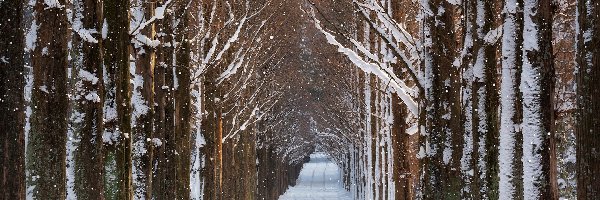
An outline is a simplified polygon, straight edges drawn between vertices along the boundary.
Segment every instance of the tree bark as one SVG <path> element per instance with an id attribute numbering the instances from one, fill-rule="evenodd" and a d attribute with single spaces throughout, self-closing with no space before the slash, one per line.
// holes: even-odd
<path id="1" fill-rule="evenodd" d="M 135 94 L 133 102 L 133 108 L 135 115 L 135 123 L 133 129 L 133 150 L 132 161 L 136 180 L 133 180 L 134 196 L 137 200 L 138 198 L 152 199 L 152 187 L 154 147 L 153 141 L 154 135 L 154 102 L 155 82 L 154 77 L 156 62 L 156 49 L 148 44 L 144 44 L 137 49 L 135 69 L 135 79 L 141 79 L 141 86 L 139 81 L 136 82 L 133 89 Z M 145 19 L 149 19 L 155 15 L 156 2 L 152 1 L 142 1 L 142 5 Z M 152 40 L 156 39 L 155 21 L 143 28 L 140 33 Z"/>
<path id="2" fill-rule="evenodd" d="M 579 0 L 578 3 L 578 17 L 577 21 L 579 25 L 577 45 L 577 62 L 579 67 L 577 71 L 577 107 L 576 149 L 577 169 L 577 198 L 581 200 L 589 200 L 598 198 L 600 194 L 600 114 L 600 73 L 600 26 L 599 24 L 600 2 Z"/>
<path id="3" fill-rule="evenodd" d="M 38 27 L 36 45 L 32 53 L 33 82 L 32 99 L 32 105 L 33 113 L 31 119 L 31 132 L 29 136 L 27 166 L 29 172 L 28 185 L 32 190 L 30 192 L 34 199 L 64 199 L 66 194 L 65 184 L 66 180 L 66 139 L 68 119 L 67 76 L 67 50 L 68 26 L 67 15 L 65 6 L 67 2 L 63 0 L 56 1 L 57 5 L 46 5 L 44 1 L 37 0 L 34 7 L 36 23 Z"/>
<path id="4" fill-rule="evenodd" d="M 503 27 L 502 46 L 502 74 L 500 94 L 501 96 L 501 109 L 499 149 L 499 172 L 500 177 L 499 186 L 499 199 L 523 199 L 523 189 L 522 178 L 523 174 L 521 158 L 523 154 L 522 145 L 522 137 L 521 130 L 519 126 L 522 121 L 522 101 L 520 89 L 520 83 L 522 67 L 522 51 L 519 50 L 523 43 L 522 31 L 523 29 L 523 16 L 522 9 L 523 1 L 519 0 L 507 0 L 503 3 L 505 12 L 503 17 L 504 23 Z"/>
<path id="5" fill-rule="evenodd" d="M 523 169 L 525 173 L 523 177 L 525 194 L 525 199 L 558 199 L 556 164 L 556 156 L 554 140 L 554 66 L 552 50 L 552 15 L 551 0 L 526 0 L 524 6 L 524 24 L 523 35 L 524 39 L 523 52 L 523 69 L 521 79 L 521 85 L 523 96 L 523 121 L 522 125 L 523 131 Z"/>
<path id="6" fill-rule="evenodd" d="M 0 85 L 0 114 L 0 129 L 4 132 L 0 137 L 0 200 L 21 199 L 25 199 L 25 154 L 24 125 L 25 113 L 24 87 L 25 83 L 24 76 L 24 47 L 23 30 L 20 25 L 23 19 L 23 1 L 17 0 L 11 0 L 0 3 L 0 34 L 0 80 L 3 82 Z"/>
<path id="7" fill-rule="evenodd" d="M 189 1 L 178 1 L 175 15 L 180 20 L 176 28 L 176 34 L 175 41 L 179 43 L 176 50 L 176 64 L 175 68 L 178 85 L 175 92 L 175 117 L 174 121 L 175 125 L 175 133 L 174 141 L 176 145 L 175 163 L 176 167 L 177 193 L 177 199 L 189 199 L 190 195 L 190 175 L 191 133 L 191 124 L 192 120 L 191 105 L 191 52 L 189 38 L 194 37 L 186 33 L 192 14 L 187 7 Z"/>
<path id="8" fill-rule="evenodd" d="M 109 78 L 113 81 L 113 85 L 107 85 L 107 87 L 114 87 L 115 94 L 116 114 L 116 120 L 115 129 L 116 139 L 112 144 L 107 146 L 107 161 L 116 163 L 112 172 L 115 178 L 114 182 L 108 183 L 111 187 L 112 191 L 107 191 L 107 198 L 123 199 L 124 200 L 133 198 L 133 192 L 131 174 L 131 139 L 132 135 L 131 120 L 131 94 L 130 71 L 130 59 L 129 10 L 130 1 L 126 0 L 105 0 L 103 9 L 105 18 L 107 25 L 107 34 L 104 43 L 104 62 Z"/>
<path id="9" fill-rule="evenodd" d="M 431 151 L 430 155 L 425 158 L 424 186 L 423 199 L 459 199 L 461 194 L 460 165 L 460 159 L 462 155 L 462 142 L 463 133 L 461 121 L 462 110 L 460 100 L 460 91 L 455 89 L 461 87 L 460 75 L 458 66 L 453 66 L 453 59 L 458 55 L 456 50 L 458 34 L 455 29 L 455 19 L 458 8 L 446 1 L 434 0 L 427 2 L 434 15 L 427 15 L 424 20 L 429 33 L 424 40 L 430 40 L 431 44 L 425 47 L 426 55 L 432 59 L 425 64 L 427 77 L 431 82 L 431 88 L 428 92 L 428 104 L 427 129 Z"/>
<path id="10" fill-rule="evenodd" d="M 103 110 L 104 96 L 102 51 L 102 40 L 98 40 L 96 43 L 83 39 L 78 34 L 74 34 L 75 41 L 78 41 L 81 48 L 82 65 L 77 68 L 80 81 L 77 85 L 81 90 L 80 96 L 77 96 L 76 105 L 78 112 L 82 112 L 83 120 L 80 126 L 76 129 L 81 139 L 79 146 L 75 154 L 75 189 L 78 198 L 87 199 L 104 199 L 104 166 L 103 141 L 102 136 L 104 132 L 104 114 Z M 95 0 L 85 0 L 81 2 L 83 19 L 81 28 L 100 32 L 102 25 L 102 3 Z"/>

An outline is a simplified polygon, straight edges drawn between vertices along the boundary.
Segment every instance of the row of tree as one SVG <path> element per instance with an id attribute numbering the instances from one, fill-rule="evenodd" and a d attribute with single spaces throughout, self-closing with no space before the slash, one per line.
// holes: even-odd
<path id="1" fill-rule="evenodd" d="M 319 131 L 334 134 L 347 149 L 333 155 L 345 170 L 348 188 L 360 199 L 550 199 L 566 198 L 593 199 L 599 195 L 598 116 L 594 115 L 598 110 L 598 67 L 597 58 L 599 37 L 596 33 L 599 3 L 590 1 L 507 0 L 498 2 L 477 0 L 454 1 L 434 0 L 416 2 L 399 0 L 393 1 L 360 0 L 340 4 L 347 10 L 356 13 L 339 21 L 329 10 L 332 6 L 320 1 L 310 1 L 306 6 L 317 28 L 340 53 L 345 55 L 358 72 L 345 72 L 352 82 L 347 99 L 341 96 L 336 108 L 354 113 L 347 124 Z M 337 111 L 342 118 L 350 115 Z"/>
<path id="2" fill-rule="evenodd" d="M 0 155 L 0 199 L 274 199 L 284 192 L 288 183 L 293 183 L 308 153 L 287 160 L 267 127 L 265 120 L 278 118 L 268 113 L 281 98 L 281 87 L 274 73 L 283 57 L 271 35 L 280 22 L 270 20 L 281 7 L 281 1 L 167 0 L 163 1 L 119 0 L 31 1 L 8 0 L 0 2 L 0 108 L 2 112 L 0 123 L 2 129 Z"/>

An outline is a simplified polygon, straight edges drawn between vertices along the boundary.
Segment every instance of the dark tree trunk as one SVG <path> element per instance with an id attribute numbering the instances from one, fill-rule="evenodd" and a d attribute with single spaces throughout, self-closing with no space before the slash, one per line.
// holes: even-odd
<path id="1" fill-rule="evenodd" d="M 152 197 L 158 200 L 162 200 L 175 199 L 172 195 L 177 194 L 169 186 L 174 186 L 174 182 L 168 178 L 168 170 L 169 161 L 167 145 L 167 139 L 172 132 L 169 131 L 173 125 L 168 123 L 167 116 L 171 115 L 169 112 L 169 107 L 172 107 L 171 100 L 172 91 L 173 86 L 172 81 L 172 69 L 171 65 L 173 57 L 173 50 L 172 46 L 163 45 L 173 41 L 172 34 L 171 20 L 172 16 L 170 12 L 166 12 L 163 20 L 156 24 L 157 32 L 166 34 L 158 36 L 161 44 L 156 48 L 156 67 L 154 73 L 154 87 L 155 93 L 154 100 L 155 104 L 154 115 L 154 137 L 161 141 L 154 147 L 152 187 Z"/>
<path id="2" fill-rule="evenodd" d="M 25 165 L 24 114 L 25 110 L 24 89 L 24 45 L 23 30 L 21 26 L 23 15 L 23 8 L 24 2 L 20 0 L 8 0 L 0 3 L 0 45 L 0 82 L 0 114 L 0 128 L 4 133 L 0 134 L 0 200 L 21 199 L 25 199 Z"/>
<path id="3" fill-rule="evenodd" d="M 600 1 L 588 1 L 578 0 L 578 10 L 579 16 L 577 20 L 579 25 L 577 45 L 577 60 L 578 64 L 577 85 L 577 121 L 576 135 L 577 141 L 576 151 L 577 165 L 577 198 L 581 200 L 586 200 L 597 199 L 600 195 L 600 92 L 600 5 Z"/>
<path id="4" fill-rule="evenodd" d="M 103 9 L 105 18 L 107 25 L 107 34 L 106 38 L 103 42 L 104 52 L 104 62 L 109 78 L 113 81 L 114 85 L 107 85 L 107 87 L 114 87 L 115 91 L 116 117 L 116 140 L 112 144 L 107 146 L 107 160 L 115 163 L 114 171 L 115 181 L 108 184 L 113 186 L 111 191 L 107 191 L 107 198 L 113 198 L 125 200 L 132 199 L 133 192 L 131 174 L 131 139 L 132 135 L 131 122 L 131 95 L 130 72 L 130 59 L 129 10 L 129 0 L 105 0 Z"/>
<path id="5" fill-rule="evenodd" d="M 485 145 L 483 148 L 485 152 L 485 156 L 483 156 L 483 162 L 485 162 L 486 170 L 484 178 L 479 171 L 479 178 L 480 184 L 475 185 L 479 187 L 485 186 L 486 197 L 490 199 L 498 199 L 499 181 L 498 172 L 499 174 L 499 152 L 498 148 L 499 142 L 499 126 L 500 122 L 499 115 L 499 77 L 498 70 L 500 67 L 497 61 L 497 49 L 501 46 L 499 40 L 492 43 L 486 43 L 483 47 L 483 61 L 484 79 L 483 81 L 485 94 L 484 107 L 485 115 L 485 130 L 478 133 L 479 140 L 484 140 Z M 493 1 L 478 0 L 484 5 L 484 16 L 485 20 L 482 29 L 484 33 L 488 33 L 500 25 L 499 19 L 494 20 L 497 15 L 495 10 L 497 6 L 503 4 Z M 483 40 L 485 35 L 480 35 Z"/>
<path id="6" fill-rule="evenodd" d="M 47 6 L 44 1 L 38 0 L 35 5 L 35 20 L 38 26 L 36 45 L 33 50 L 32 55 L 33 78 L 32 103 L 33 114 L 31 120 L 31 132 L 29 136 L 27 166 L 29 173 L 28 185 L 34 187 L 32 194 L 35 199 L 64 199 L 66 194 L 65 184 L 66 180 L 66 141 L 68 118 L 68 107 L 69 103 L 67 95 L 67 61 L 68 53 L 67 49 L 68 27 L 67 15 L 65 6 L 67 2 L 63 0 L 55 1 L 60 5 Z"/>
<path id="7" fill-rule="evenodd" d="M 206 199 L 219 199 L 221 194 L 222 172 L 222 152 L 223 146 L 222 141 L 222 116 L 220 106 L 220 102 L 217 101 L 220 97 L 220 92 L 216 85 L 216 80 L 219 75 L 218 69 L 212 69 L 207 72 L 204 79 L 204 99 L 207 116 L 203 119 L 202 128 L 202 132 L 204 135 L 206 141 L 206 145 L 204 147 L 204 155 L 206 155 L 206 164 L 203 171 L 203 175 L 205 178 L 205 189 L 204 194 Z"/>
<path id="8" fill-rule="evenodd" d="M 103 110 L 104 94 L 102 52 L 102 40 L 98 40 L 96 43 L 81 39 L 78 34 L 74 34 L 75 41 L 79 41 L 82 54 L 80 55 L 83 59 L 82 65 L 75 70 L 81 70 L 76 74 L 91 74 L 96 78 L 88 77 L 78 77 L 81 79 L 79 84 L 82 94 L 78 98 L 76 102 L 77 110 L 83 114 L 83 120 L 78 130 L 81 141 L 75 155 L 75 189 L 78 198 L 87 199 L 104 199 L 104 166 L 103 141 L 102 136 L 104 132 L 103 123 L 104 117 Z M 100 32 L 102 25 L 102 3 L 95 0 L 85 0 L 81 2 L 82 12 L 82 28 Z"/>
<path id="9" fill-rule="evenodd" d="M 176 168 L 177 192 L 177 199 L 189 199 L 190 195 L 190 174 L 191 134 L 191 124 L 192 120 L 191 105 L 191 52 L 189 38 L 196 37 L 186 33 L 191 17 L 195 13 L 190 13 L 187 7 L 189 0 L 179 1 L 174 15 L 179 19 L 178 26 L 175 28 L 177 33 L 175 41 L 179 43 L 176 50 L 176 64 L 175 68 L 178 85 L 175 92 L 175 105 L 174 122 L 175 126 L 174 133 L 175 135 L 174 140 L 176 147 L 175 164 Z"/>
<path id="10" fill-rule="evenodd" d="M 430 69 L 429 75 L 432 82 L 432 87 L 428 94 L 429 105 L 428 107 L 427 126 L 429 137 L 429 143 L 432 148 L 433 154 L 425 158 L 424 193 L 423 199 L 459 199 L 461 194 L 460 165 L 460 159 L 462 155 L 462 140 L 463 134 L 461 120 L 462 110 L 460 100 L 460 90 L 455 89 L 461 87 L 459 67 L 453 66 L 453 60 L 457 55 L 456 50 L 458 34 L 455 30 L 455 19 L 457 12 L 457 7 L 446 1 L 435 0 L 430 2 L 433 14 L 426 17 L 424 26 L 428 27 L 430 35 L 424 36 L 430 39 L 433 45 L 426 47 L 425 51 L 431 58 L 431 63 L 427 63 L 426 70 Z M 444 9 L 444 12 L 439 12 L 439 9 Z M 452 155 L 444 155 L 450 153 Z"/>
<path id="11" fill-rule="evenodd" d="M 555 132 L 555 80 L 555 72 L 553 48 L 552 25 L 553 15 L 554 10 L 552 9 L 553 0 L 539 0 L 534 23 L 538 26 L 539 49 L 539 53 L 536 57 L 536 62 L 539 62 L 541 83 L 541 93 L 540 98 L 542 127 L 543 131 L 538 134 L 542 135 L 542 143 L 540 148 L 542 149 L 542 171 L 543 177 L 539 178 L 543 184 L 541 189 L 542 193 L 539 199 L 551 200 L 559 200 L 558 190 L 557 175 L 556 141 Z"/>
<path id="12" fill-rule="evenodd" d="M 145 44 L 136 50 L 144 53 L 136 53 L 137 57 L 135 69 L 135 74 L 143 80 L 143 85 L 136 86 L 133 90 L 141 96 L 138 97 L 142 102 L 133 103 L 134 108 L 139 113 L 136 117 L 136 122 L 133 128 L 133 134 L 134 154 L 132 155 L 133 165 L 137 174 L 134 187 L 134 198 L 152 199 L 153 171 L 152 166 L 153 162 L 154 148 L 153 142 L 155 125 L 154 118 L 155 88 L 155 84 L 156 48 Z M 152 1 L 143 1 L 144 16 L 147 20 L 155 15 L 156 2 Z M 153 41 L 156 37 L 155 22 L 152 22 L 139 32 Z M 135 108 L 135 106 L 140 106 L 140 108 Z"/>

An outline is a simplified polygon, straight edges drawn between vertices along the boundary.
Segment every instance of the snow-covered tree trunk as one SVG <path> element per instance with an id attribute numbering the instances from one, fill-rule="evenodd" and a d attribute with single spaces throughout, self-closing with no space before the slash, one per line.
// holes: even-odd
<path id="1" fill-rule="evenodd" d="M 577 104 L 577 126 L 576 130 L 577 140 L 577 198 L 582 200 L 594 199 L 600 197 L 600 117 L 600 81 L 600 35 L 599 28 L 600 19 L 599 15 L 600 11 L 600 2 L 589 0 L 579 0 L 577 9 L 578 17 L 577 22 L 578 26 L 577 43 L 577 91 L 578 95 Z"/>
<path id="2" fill-rule="evenodd" d="M 523 193 L 522 178 L 523 173 L 521 160 L 522 154 L 522 137 L 520 125 L 522 121 L 522 113 L 520 89 L 520 82 L 522 63 L 522 52 L 518 50 L 523 44 L 522 32 L 523 28 L 522 1 L 516 0 L 506 0 L 504 3 L 504 20 L 502 40 L 502 74 L 500 90 L 501 108 L 499 151 L 499 173 L 500 177 L 499 186 L 499 199 L 513 199 L 522 198 Z"/>
<path id="3" fill-rule="evenodd" d="M 113 177 L 113 180 L 105 180 L 106 198 L 124 199 L 132 199 L 133 192 L 131 174 L 131 139 L 132 135 L 131 122 L 131 116 L 132 110 L 131 103 L 130 60 L 130 39 L 129 30 L 130 26 L 129 11 L 130 0 L 107 0 L 103 2 L 103 9 L 105 20 L 102 32 L 105 37 L 103 42 L 104 52 L 104 65 L 106 69 L 107 78 L 110 84 L 104 86 L 109 90 L 113 90 L 110 95 L 114 95 L 114 103 L 113 107 L 114 111 L 106 111 L 115 116 L 108 119 L 116 119 L 110 123 L 112 135 L 106 147 L 106 177 Z"/>
<path id="4" fill-rule="evenodd" d="M 132 159 L 132 180 L 134 196 L 135 199 L 152 199 L 153 158 L 154 150 L 154 111 L 155 85 L 156 51 L 155 46 L 158 42 L 156 39 L 156 22 L 151 22 L 134 36 L 134 56 L 135 60 L 130 67 L 133 81 L 132 96 Z M 136 29 L 147 22 L 155 16 L 156 2 L 139 1 L 135 2 L 132 11 L 131 24 Z"/>
<path id="5" fill-rule="evenodd" d="M 468 184 L 464 184 L 463 198 L 486 198 L 497 199 L 498 167 L 497 161 L 498 153 L 497 147 L 498 143 L 498 88 L 496 82 L 497 78 L 496 51 L 501 29 L 495 25 L 493 18 L 496 3 L 492 1 L 471 0 L 466 2 L 467 6 L 466 16 L 465 38 L 462 55 L 462 65 L 465 70 L 463 74 L 464 95 L 463 99 L 465 107 L 465 133 L 471 133 L 465 135 L 465 146 L 463 150 L 462 165 L 463 177 Z"/>
<path id="6" fill-rule="evenodd" d="M 460 36 L 456 28 L 455 18 L 459 13 L 458 6 L 447 1 L 434 0 L 423 2 L 423 6 L 431 12 L 426 14 L 424 18 L 425 34 L 425 39 L 431 42 L 425 42 L 425 65 L 426 75 L 431 84 L 427 92 L 428 96 L 427 131 L 428 143 L 429 145 L 424 163 L 425 170 L 423 188 L 423 198 L 428 199 L 453 198 L 460 198 L 461 189 L 460 168 L 460 161 L 463 144 L 463 135 L 461 117 L 462 110 L 460 100 L 461 91 L 456 88 L 461 88 L 461 77 L 459 67 L 453 59 L 457 56 L 457 40 Z"/>
<path id="7" fill-rule="evenodd" d="M 24 88 L 25 84 L 24 57 L 24 32 L 21 26 L 23 19 L 23 1 L 19 0 L 12 0 L 0 2 L 0 44 L 0 80 L 3 82 L 0 85 L 0 114 L 0 128 L 3 132 L 0 137 L 0 173 L 2 176 L 0 179 L 0 199 L 25 199 L 25 135 L 24 131 L 25 121 L 25 109 Z"/>
<path id="8" fill-rule="evenodd" d="M 76 77 L 75 89 L 73 97 L 74 105 L 73 111 L 76 115 L 73 126 L 73 131 L 79 140 L 78 145 L 74 154 L 74 163 L 75 181 L 74 179 L 75 193 L 70 197 L 75 197 L 85 199 L 100 198 L 104 198 L 104 162 L 103 141 L 102 137 L 104 133 L 104 94 L 102 52 L 102 42 L 100 34 L 103 22 L 102 19 L 102 6 L 99 2 L 91 0 L 84 0 L 75 2 L 76 7 L 74 16 L 73 25 L 75 34 L 73 39 L 76 49 L 80 52 L 74 66 L 74 74 Z M 70 138 L 70 140 L 75 140 L 75 138 Z"/>
<path id="9" fill-rule="evenodd" d="M 523 122 L 521 126 L 523 134 L 523 183 L 525 199 L 558 199 L 558 194 L 556 178 L 556 160 L 554 138 L 554 67 L 552 49 L 552 13 L 550 0 L 526 0 L 524 4 L 523 53 L 523 66 L 520 86 L 523 97 Z"/>
<path id="10" fill-rule="evenodd" d="M 478 131 L 480 119 L 479 112 L 476 111 L 479 107 L 479 99 L 483 99 L 479 91 L 481 87 L 480 80 L 482 77 L 481 73 L 482 63 L 477 60 L 480 53 L 481 43 L 478 37 L 479 30 L 477 25 L 479 12 L 483 12 L 478 9 L 478 1 L 468 0 L 463 2 L 465 8 L 464 17 L 464 21 L 462 50 L 460 57 L 454 58 L 459 62 L 463 71 L 461 82 L 462 87 L 461 96 L 461 104 L 463 105 L 464 113 L 461 120 L 464 127 L 464 148 L 462 149 L 461 168 L 461 177 L 464 182 L 461 194 L 462 199 L 472 199 L 480 196 L 479 192 L 477 171 L 475 170 L 477 161 L 474 157 L 478 155 L 476 150 L 478 143 Z"/>
<path id="11" fill-rule="evenodd" d="M 33 113 L 31 119 L 31 130 L 28 141 L 27 169 L 29 173 L 28 182 L 28 192 L 33 199 L 65 199 L 65 194 L 66 173 L 65 169 L 66 163 L 66 138 L 68 121 L 67 72 L 67 53 L 68 23 L 65 5 L 67 1 L 54 1 L 50 4 L 40 0 L 35 2 L 34 6 L 36 30 L 31 30 L 30 34 L 37 33 L 33 36 L 35 41 L 31 49 L 33 73 L 32 105 Z"/>

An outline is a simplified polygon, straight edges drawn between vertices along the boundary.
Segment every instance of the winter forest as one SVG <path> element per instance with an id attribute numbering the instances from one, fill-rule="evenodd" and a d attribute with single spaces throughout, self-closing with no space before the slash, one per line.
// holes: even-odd
<path id="1" fill-rule="evenodd" d="M 570 199 L 590 200 L 600 199 L 600 1 L 592 0 L 0 0 L 0 200 L 39 199 L 112 199 L 200 200 L 352 199 L 361 200 L 440 199 L 547 200 Z"/>

